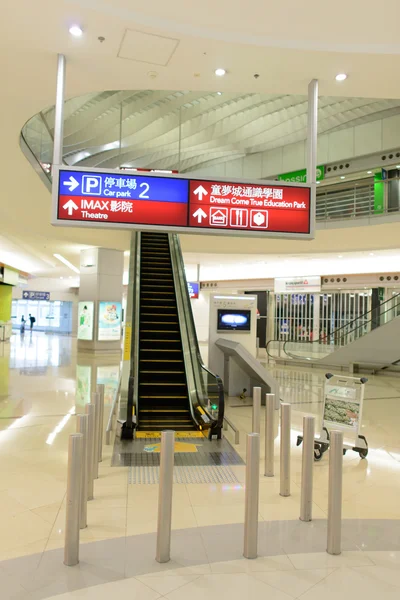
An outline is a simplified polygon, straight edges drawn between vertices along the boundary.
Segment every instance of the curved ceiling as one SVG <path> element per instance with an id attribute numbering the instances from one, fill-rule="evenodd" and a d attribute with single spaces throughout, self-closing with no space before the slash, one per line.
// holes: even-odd
<path id="1" fill-rule="evenodd" d="M 77 265 L 81 247 L 93 245 L 128 249 L 130 236 L 126 232 L 52 227 L 50 223 L 50 195 L 22 153 L 19 142 L 21 128 L 34 114 L 54 104 L 56 60 L 57 52 L 67 55 L 67 98 L 86 97 L 86 102 L 107 90 L 190 90 L 201 98 L 208 89 L 213 102 L 224 104 L 229 97 L 244 103 L 252 94 L 279 99 L 289 95 L 304 96 L 309 81 L 316 77 L 320 83 L 320 93 L 327 98 L 400 98 L 400 80 L 397 76 L 399 48 L 396 1 L 384 0 L 378 7 L 371 0 L 347 2 L 340 0 L 328 7 L 315 0 L 276 3 L 248 0 L 245 5 L 237 0 L 205 0 L 198 4 L 181 0 L 142 2 L 135 0 L 65 0 L 61 2 L 21 0 L 3 7 L 3 17 L 0 21 L 0 71 L 3 84 L 1 97 L 2 123 L 0 151 L 1 178 L 0 195 L 0 250 L 11 253 L 21 269 L 45 275 L 70 275 L 59 267 L 52 254 L 58 252 Z M 295 241 L 283 244 L 273 240 L 257 240 L 252 244 L 227 237 L 222 245 L 217 237 L 183 236 L 183 248 L 195 252 L 205 247 L 211 253 L 226 252 L 291 253 L 335 250 L 338 242 L 333 233 L 320 231 L 315 241 L 305 245 Z M 240 132 L 237 140 L 233 131 L 218 136 L 217 147 L 228 153 L 279 141 L 273 132 L 251 141 Z M 383 226 L 374 228 L 374 246 L 390 248 L 399 246 L 395 227 Z M 371 246 L 370 228 L 359 228 L 359 234 L 342 237 L 343 251 L 352 246 L 362 249 Z M 154 42 L 143 51 L 123 47 L 131 32 L 149 35 Z M 187 166 L 202 159 L 199 149 L 200 142 L 191 143 L 192 154 L 184 158 Z M 67 32 L 72 22 L 81 23 L 85 31 L 81 39 L 73 39 Z M 349 78 L 340 85 L 334 80 L 338 72 L 348 72 Z M 96 147 L 115 141 L 119 136 L 102 136 Z M 228 75 L 221 80 L 214 75 L 216 67 L 225 67 Z M 147 138 L 144 158 L 157 154 Z M 286 133 L 300 136 L 301 114 L 292 121 L 300 127 Z M 80 131 L 79 119 L 74 116 L 76 129 L 65 129 L 69 137 Z M 70 151 L 75 153 L 81 141 L 78 136 L 71 145 Z M 169 44 L 174 50 L 163 55 L 162 48 Z M 214 96 L 217 91 L 223 91 L 221 99 Z M 211 140 L 204 142 L 210 153 Z M 199 120 L 209 120 L 208 112 Z M 390 111 L 398 106 L 385 105 Z M 218 124 L 208 129 L 217 131 Z M 159 157 L 167 161 L 166 153 Z"/>
<path id="2" fill-rule="evenodd" d="M 183 173 L 248 155 L 257 152 L 261 152 L 307 139 L 307 97 L 284 94 L 239 94 L 215 92 L 206 93 L 182 91 L 121 91 L 94 93 L 68 100 L 65 106 L 64 141 L 64 162 L 70 166 L 106 168 L 147 168 L 177 170 Z M 318 128 L 321 134 L 369 122 L 400 113 L 400 100 L 389 100 L 358 98 L 321 97 L 319 101 Z M 52 137 L 54 126 L 54 107 L 42 111 L 28 122 L 23 131 L 27 143 L 42 163 L 52 163 Z M 264 176 L 272 174 L 265 171 Z"/>

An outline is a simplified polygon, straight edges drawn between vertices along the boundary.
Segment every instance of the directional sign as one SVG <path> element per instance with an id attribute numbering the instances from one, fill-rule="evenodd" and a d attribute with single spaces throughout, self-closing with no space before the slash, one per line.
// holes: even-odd
<path id="1" fill-rule="evenodd" d="M 264 232 L 297 233 L 308 234 L 310 230 L 310 189 L 306 187 L 291 187 L 275 183 L 266 185 L 259 183 L 250 185 L 245 184 L 197 181 L 190 181 L 190 213 L 189 222 L 190 226 L 209 228 L 244 230 L 251 232 Z M 200 221 L 198 216 L 200 207 L 204 218 Z M 200 185 L 202 200 L 198 190 Z"/>
<path id="2" fill-rule="evenodd" d="M 50 301 L 50 292 L 37 291 L 33 291 L 23 290 L 22 295 L 23 299 L 35 300 Z"/>
<path id="3" fill-rule="evenodd" d="M 281 182 L 239 182 L 211 181 L 199 179 L 194 180 L 178 176 L 151 174 L 142 175 L 135 172 L 114 170 L 103 171 L 64 167 L 53 169 L 53 224 L 98 227 L 116 227 L 133 229 L 257 236 L 272 236 L 309 238 L 313 236 L 313 222 L 311 202 L 311 186 Z"/>

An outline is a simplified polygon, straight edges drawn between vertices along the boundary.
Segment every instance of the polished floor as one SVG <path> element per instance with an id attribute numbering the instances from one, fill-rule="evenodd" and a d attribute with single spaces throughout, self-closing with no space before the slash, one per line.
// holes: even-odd
<path id="1" fill-rule="evenodd" d="M 321 421 L 324 373 L 313 370 L 271 367 L 281 386 L 281 396 L 293 407 L 292 430 L 291 497 L 279 497 L 279 435 L 276 421 L 275 478 L 263 478 L 263 455 L 260 464 L 260 497 L 259 518 L 262 537 L 274 523 L 273 544 L 261 545 L 260 554 L 276 557 L 249 562 L 241 559 L 240 531 L 244 513 L 244 465 L 231 466 L 237 481 L 233 483 L 178 483 L 174 488 L 173 529 L 180 553 L 161 574 L 146 576 L 155 569 L 153 552 L 157 515 L 157 485 L 132 484 L 130 467 L 111 467 L 112 446 L 105 446 L 98 479 L 95 483 L 95 498 L 88 506 L 88 526 L 82 533 L 81 567 L 69 569 L 61 565 L 64 534 L 67 450 L 68 435 L 75 431 L 75 414 L 82 411 L 97 381 L 106 383 L 106 420 L 119 373 L 119 357 L 94 359 L 76 354 L 76 339 L 28 332 L 24 337 L 14 336 L 10 344 L 0 344 L 0 562 L 0 586 L 6 593 L 5 598 L 48 598 L 58 593 L 58 598 L 104 598 L 105 594 L 121 591 L 143 600 L 165 596 L 178 599 L 182 594 L 219 596 L 222 589 L 234 597 L 264 594 L 269 598 L 349 598 L 360 592 L 367 599 L 382 594 L 384 598 L 399 597 L 400 534 L 397 528 L 400 521 L 400 377 L 370 377 L 366 387 L 363 418 L 363 434 L 367 437 L 370 450 L 366 461 L 351 451 L 344 458 L 343 527 L 350 544 L 341 557 L 328 557 L 324 551 L 327 504 L 328 461 L 327 455 L 314 468 L 313 524 L 306 524 L 307 530 L 298 529 L 301 470 L 301 448 L 295 447 L 304 414 L 314 414 Z M 227 413 L 240 431 L 240 444 L 233 447 L 245 459 L 245 437 L 251 428 L 251 408 L 248 401 L 230 397 Z M 195 536 L 198 553 L 194 562 L 184 563 L 189 552 L 184 535 Z M 281 573 L 282 562 L 289 566 L 290 575 Z M 233 432 L 226 431 L 227 440 L 233 445 Z M 133 550 L 139 540 L 146 551 Z"/>

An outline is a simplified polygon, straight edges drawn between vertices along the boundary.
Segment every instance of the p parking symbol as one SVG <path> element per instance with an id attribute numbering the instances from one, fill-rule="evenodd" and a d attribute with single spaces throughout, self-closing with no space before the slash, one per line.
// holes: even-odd
<path id="1" fill-rule="evenodd" d="M 85 174 L 82 178 L 82 193 L 88 195 L 100 195 L 102 191 L 102 180 L 101 176 L 91 175 L 91 176 Z"/>

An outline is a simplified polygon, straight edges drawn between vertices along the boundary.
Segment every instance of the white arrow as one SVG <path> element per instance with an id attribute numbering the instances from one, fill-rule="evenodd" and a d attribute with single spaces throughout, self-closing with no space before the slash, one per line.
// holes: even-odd
<path id="1" fill-rule="evenodd" d="M 67 203 L 62 206 L 64 207 L 62 208 L 67 209 L 69 217 L 70 216 L 72 215 L 74 210 L 78 210 L 78 206 L 76 205 L 72 199 L 70 199 Z"/>
<path id="2" fill-rule="evenodd" d="M 69 180 L 63 182 L 63 185 L 65 185 L 69 187 L 69 191 L 71 192 L 79 186 L 79 182 L 72 176 L 70 176 Z"/>
<path id="3" fill-rule="evenodd" d="M 198 196 L 198 199 L 202 201 L 203 195 L 208 195 L 208 193 L 206 189 L 201 185 L 195 189 L 193 193 Z"/>
<path id="4" fill-rule="evenodd" d="M 202 220 L 202 219 L 207 217 L 207 214 L 203 209 L 199 208 L 193 215 L 193 217 L 197 218 L 199 224 L 201 224 Z"/>

